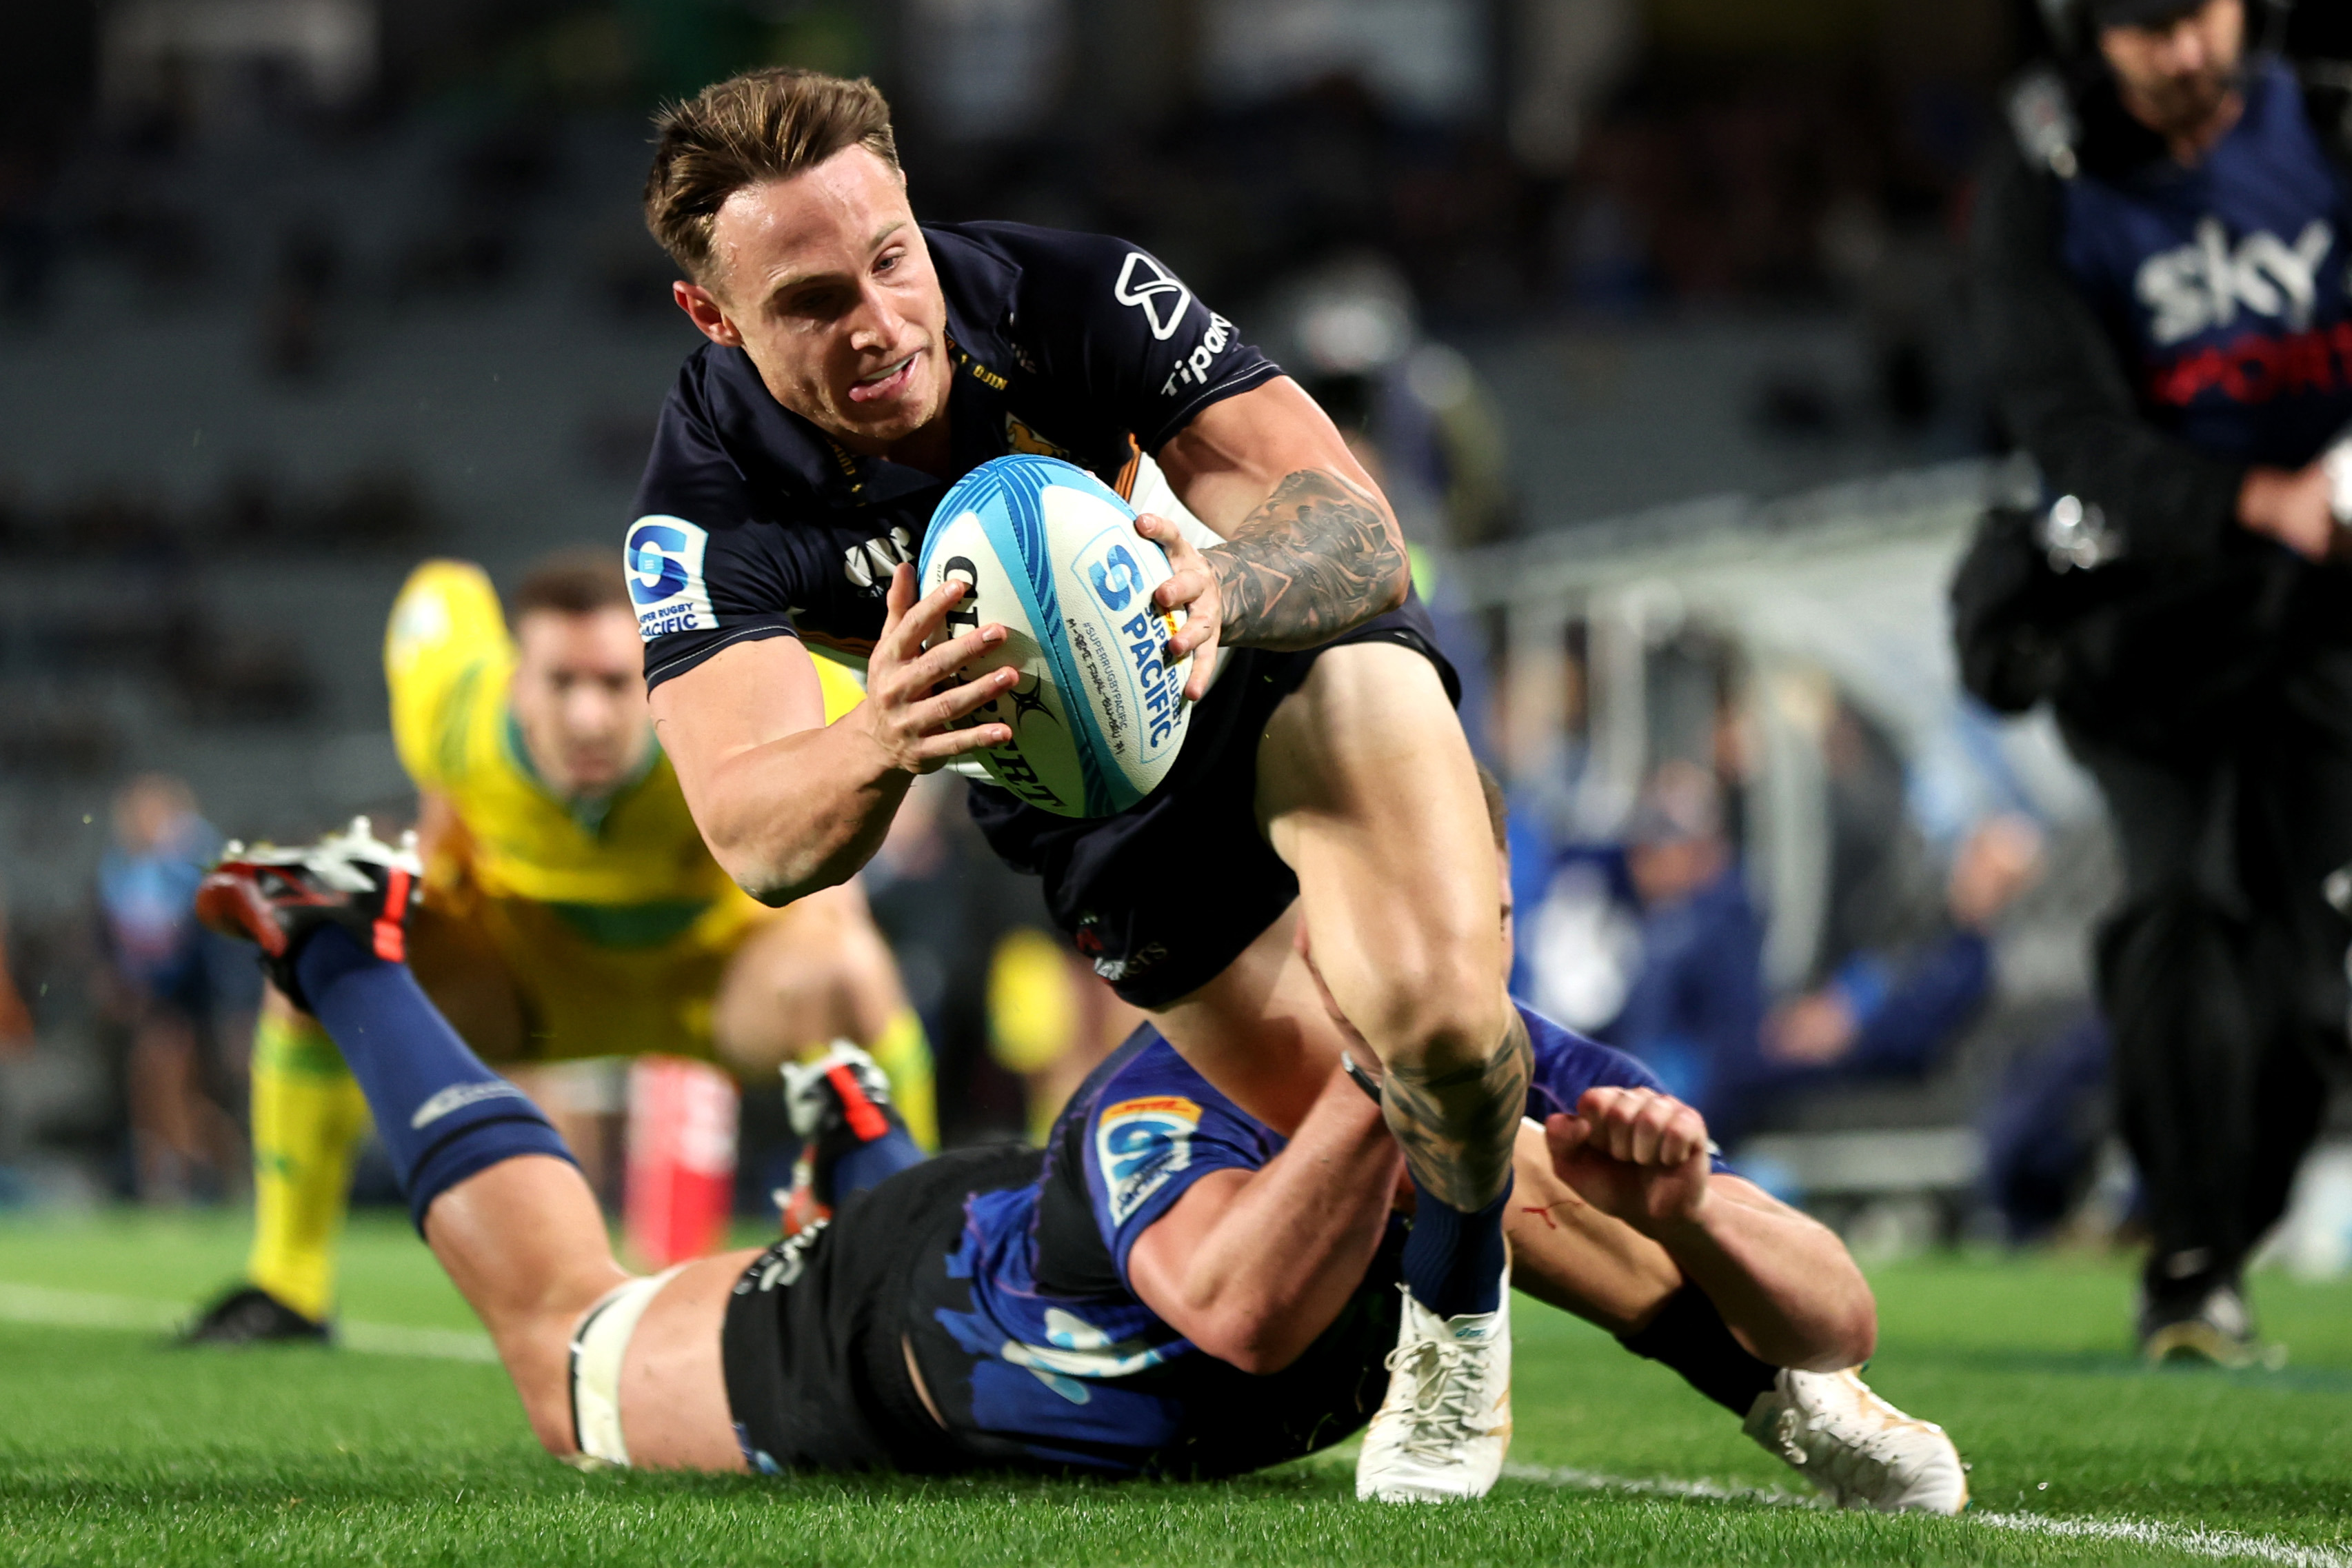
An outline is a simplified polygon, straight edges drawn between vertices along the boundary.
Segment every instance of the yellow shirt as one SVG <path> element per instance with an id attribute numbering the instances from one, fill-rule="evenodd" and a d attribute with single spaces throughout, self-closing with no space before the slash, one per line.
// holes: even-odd
<path id="1" fill-rule="evenodd" d="M 418 788 L 446 798 L 471 838 L 470 870 L 482 892 L 553 905 L 583 934 L 613 946 L 647 946 L 680 933 L 717 900 L 743 897 L 709 855 L 688 810 L 672 765 L 656 744 L 640 776 L 598 802 L 569 802 L 547 790 L 535 773 L 508 701 L 516 652 L 488 575 L 469 563 L 428 561 L 413 573 L 395 601 L 386 635 L 385 660 L 394 739 L 403 764 Z M 819 659 L 828 723 L 854 707 L 864 695 L 848 671 Z"/>

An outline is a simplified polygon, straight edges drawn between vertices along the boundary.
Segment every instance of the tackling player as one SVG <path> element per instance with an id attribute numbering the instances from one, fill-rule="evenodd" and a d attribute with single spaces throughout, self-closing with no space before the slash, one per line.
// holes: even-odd
<path id="1" fill-rule="evenodd" d="M 1004 636 L 953 584 L 918 602 L 909 561 L 947 485 L 982 461 L 1016 450 L 1064 455 L 1144 504 L 1206 525 L 1190 534 L 1159 515 L 1141 521 L 1176 569 L 1155 600 L 1188 616 L 1168 652 L 1193 658 L 1189 737 L 1171 774 L 1150 798 L 1114 818 L 1073 822 L 975 784 L 971 809 L 1000 855 L 1044 876 L 1047 906 L 1105 976 L 1229 1097 L 1276 1129 L 1298 1128 L 1343 1046 L 1291 952 L 1294 922 L 1311 922 L 1330 990 L 1386 1069 L 1386 1121 L 1404 1150 L 1418 1203 L 1401 1267 L 1420 1310 L 1405 1315 L 1400 1354 L 1444 1340 L 1448 1410 L 1472 1411 L 1445 1441 L 1368 1446 L 1374 1495 L 1481 1494 L 1499 1470 L 1508 1428 L 1482 1414 L 1508 1402 L 1503 1216 L 1530 1065 L 1527 1030 L 1496 979 L 1493 869 L 1471 757 L 1391 510 L 1320 408 L 1153 257 L 1120 240 L 996 223 L 919 226 L 909 208 L 885 102 L 869 83 L 776 69 L 722 81 L 664 114 L 645 200 L 648 225 L 684 272 L 674 297 L 709 341 L 688 360 L 663 414 L 627 541 L 656 721 L 708 843 L 740 885 L 776 904 L 845 881 L 875 851 L 912 778 L 977 747 L 1004 743 L 1027 716 L 1004 669 L 940 695 L 941 681 Z M 827 725 L 810 647 L 866 661 L 868 700 L 846 721 Z"/>
<path id="2" fill-rule="evenodd" d="M 514 596 L 512 635 L 487 575 L 470 563 L 430 561 L 413 574 L 394 604 L 384 647 L 394 734 L 403 763 L 419 791 L 425 852 L 424 908 L 410 936 L 417 973 L 438 1005 L 477 1051 L 529 1086 L 535 1065 L 614 1054 L 722 1055 L 745 1073 L 767 1073 L 793 1053 L 842 1037 L 866 1044 L 890 1076 L 904 1112 L 927 1146 L 934 1138 L 929 1049 L 856 887 L 782 910 L 765 910 L 735 888 L 705 850 L 646 717 L 635 616 L 622 578 L 602 553 L 553 559 L 527 574 Z M 189 1329 L 192 1343 L 327 1338 L 334 1292 L 334 1247 L 368 1110 L 322 1027 L 273 991 L 257 1027 L 251 1068 L 257 1226 L 247 1278 Z M 860 700 L 854 680 L 835 670 L 822 681 L 828 717 L 838 718 Z"/>
<path id="3" fill-rule="evenodd" d="M 1221 1095 L 1148 1025 L 1088 1079 L 1041 1151 L 973 1151 L 920 1163 L 868 1063 L 799 1079 L 794 1110 L 841 1187 L 835 1215 L 781 1243 L 632 1279 L 614 1264 L 593 1201 L 545 1118 L 467 1052 L 401 965 L 376 955 L 410 903 L 402 856 L 357 838 L 223 864 L 199 901 L 207 921 L 261 941 L 280 984 L 304 998 L 342 1045 L 384 1128 L 422 1235 L 489 1329 L 542 1445 L 566 1458 L 715 1470 L 880 1468 L 923 1471 L 1006 1468 L 1211 1477 L 1255 1468 L 1323 1448 L 1363 1425 L 1382 1395 L 1412 1441 L 1496 1413 L 1446 1408 L 1464 1390 L 1443 1368 L 1459 1350 L 1440 1340 L 1395 1352 L 1403 1238 L 1391 1211 L 1402 1162 L 1376 1103 L 1336 1069 L 1288 1141 Z M 1633 1060 L 1522 1014 L 1536 1040 L 1533 1106 L 1572 1107 L 1517 1136 L 1519 1283 L 1609 1326 L 1741 1415 L 1750 1435 L 1845 1504 L 1957 1511 L 1967 1493 L 1949 1440 L 1876 1399 L 1851 1373 L 1781 1370 L 1846 1367 L 1871 1351 L 1875 1320 L 1867 1288 L 1832 1235 L 1714 1165 L 1697 1113 L 1664 1096 Z"/>

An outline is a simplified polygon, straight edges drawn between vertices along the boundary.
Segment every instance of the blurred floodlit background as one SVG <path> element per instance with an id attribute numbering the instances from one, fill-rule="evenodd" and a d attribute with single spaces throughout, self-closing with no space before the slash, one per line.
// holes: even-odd
<path id="1" fill-rule="evenodd" d="M 1423 554 L 1423 582 L 1471 678 L 1465 721 L 1511 789 L 1525 994 L 1738 1095 L 1748 1163 L 1878 1247 L 2112 1227 L 2130 1205 L 2102 1111 L 2103 1044 L 2085 996 L 2084 929 L 2111 886 L 2095 803 L 2040 723 L 2000 724 L 1958 694 L 1941 609 L 1948 572 L 1982 501 L 2032 479 L 2001 454 L 1972 368 L 1958 253 L 1974 162 L 1998 126 L 1999 85 L 2037 41 L 2029 0 L 16 0 L 0 9 L 0 536 L 20 584 L 0 605 L 0 852 L 10 966 L 28 1016 L 1 1011 L 0 1202 L 236 1196 L 245 970 L 198 952 L 184 1028 L 144 1016 L 126 984 L 215 835 L 297 837 L 364 808 L 398 822 L 411 807 L 385 727 L 378 648 L 393 586 L 426 552 L 479 559 L 502 579 L 551 546 L 618 540 L 656 411 L 692 334 L 636 212 L 649 106 L 743 67 L 778 61 L 876 78 L 893 99 L 918 213 L 1115 232 L 1149 247 L 1311 387 L 1375 463 Z M 873 891 L 940 1045 L 953 1137 L 1018 1132 L 1022 1085 L 990 1052 L 982 977 L 1020 905 L 970 843 L 950 797 L 877 866 Z M 1652 1005 L 1664 984 L 1758 987 L 1747 1057 L 1727 1066 Z M 2342 1261 L 2323 1193 L 2288 1239 L 2310 1268 Z M 1720 924 L 1695 939 L 1659 915 L 1712 887 Z"/>

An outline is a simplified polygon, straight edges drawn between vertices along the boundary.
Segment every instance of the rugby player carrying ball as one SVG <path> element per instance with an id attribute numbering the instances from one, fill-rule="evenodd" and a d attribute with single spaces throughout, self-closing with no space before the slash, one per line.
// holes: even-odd
<path id="1" fill-rule="evenodd" d="M 1385 1112 L 1416 1189 L 1398 1354 L 1446 1368 L 1442 1397 L 1384 1411 L 1367 1439 L 1359 1492 L 1394 1500 L 1480 1495 L 1494 1483 L 1509 1434 L 1504 1215 L 1530 1071 L 1529 1035 L 1497 980 L 1495 868 L 1473 763 L 1391 509 L 1315 404 L 1154 258 L 1120 240 L 992 223 L 919 226 L 911 213 L 884 100 L 870 84 L 778 68 L 726 80 L 663 114 L 646 201 L 648 225 L 686 274 L 674 297 L 710 341 L 689 359 L 665 408 L 627 542 L 658 732 L 714 857 L 755 898 L 779 904 L 849 879 L 875 850 L 914 776 L 1013 735 L 1009 670 L 942 691 L 945 679 L 1004 636 L 955 584 L 918 601 L 909 561 L 947 486 L 982 461 L 1017 450 L 1063 455 L 1135 499 L 1206 525 L 1197 542 L 1163 516 L 1141 523 L 1177 568 L 1156 599 L 1188 616 L 1169 654 L 1193 657 L 1186 750 L 1155 794 L 1116 817 L 1071 821 L 975 784 L 972 812 L 1005 859 L 1043 875 L 1047 906 L 1102 973 L 1223 1096 L 1278 1132 L 1300 1127 L 1345 1044 L 1292 942 L 1304 918 L 1338 1008 L 1381 1061 Z M 867 701 L 828 726 L 810 649 L 866 664 Z"/>

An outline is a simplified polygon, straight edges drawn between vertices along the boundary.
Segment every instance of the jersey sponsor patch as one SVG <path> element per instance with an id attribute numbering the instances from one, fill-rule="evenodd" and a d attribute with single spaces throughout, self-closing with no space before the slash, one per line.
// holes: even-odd
<path id="1" fill-rule="evenodd" d="M 1141 309 L 1156 341 L 1166 342 L 1180 327 L 1192 298 L 1188 288 L 1146 252 L 1129 251 L 1114 287 L 1114 296 L 1119 303 Z"/>
<path id="2" fill-rule="evenodd" d="M 643 517 L 630 529 L 625 552 L 626 580 L 637 615 L 641 638 L 647 642 L 672 633 L 716 629 L 717 621 L 705 582 L 704 569 L 709 536 L 703 528 L 670 515 Z"/>
<path id="3" fill-rule="evenodd" d="M 2152 311 L 2151 334 L 2158 346 L 2168 346 L 2217 327 L 2229 327 L 2243 312 L 2279 321 L 2294 331 L 2310 326 L 2318 292 L 2318 274 L 2335 241 L 2331 226 L 2323 219 L 2311 219 L 2291 244 L 2265 229 L 2247 234 L 2232 245 L 2221 220 L 2210 216 L 2199 221 L 2192 242 L 2147 258 L 2137 271 L 2134 287 L 2138 299 Z"/>
<path id="4" fill-rule="evenodd" d="M 1120 1101 L 1103 1111 L 1096 1133 L 1096 1152 L 1108 1198 L 1109 1217 L 1114 1226 L 1121 1225 L 1175 1174 L 1190 1167 L 1192 1141 L 1203 1113 L 1198 1102 L 1181 1096 L 1155 1096 Z"/>

